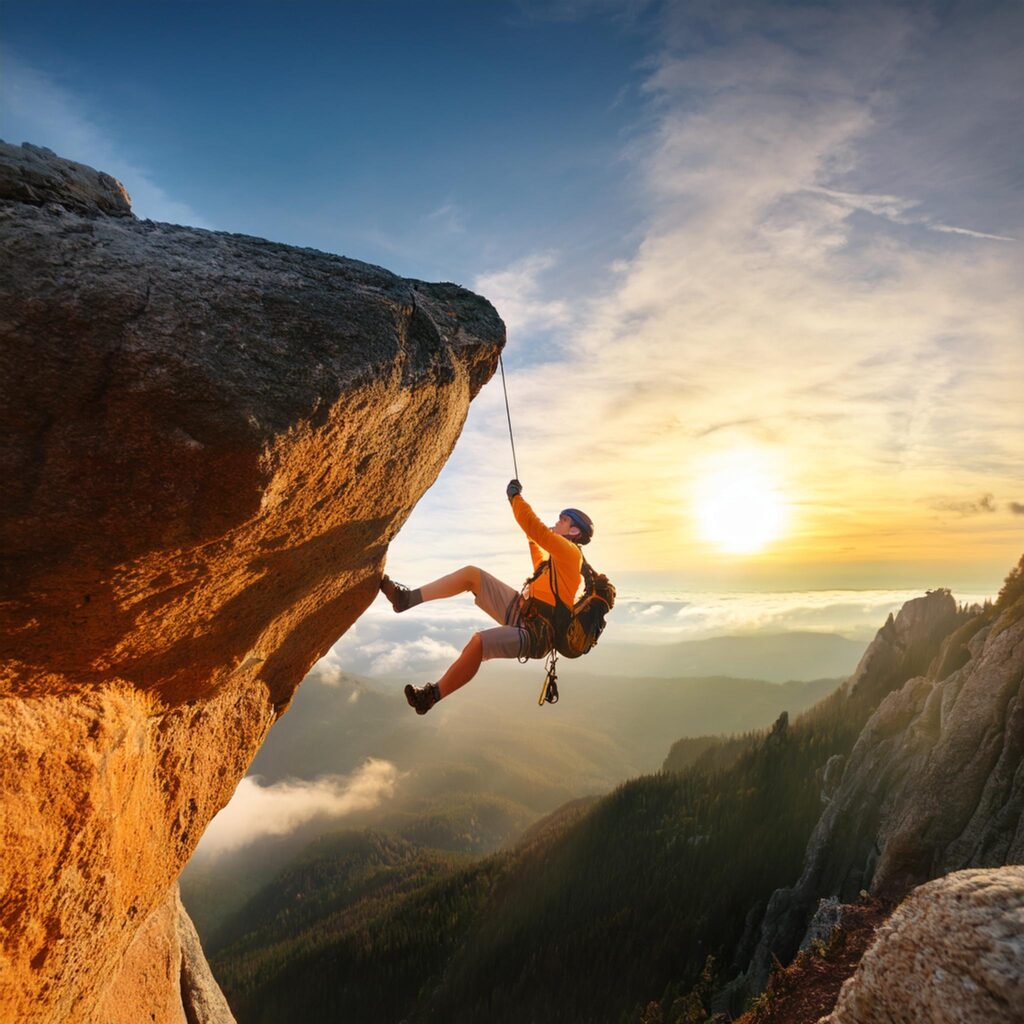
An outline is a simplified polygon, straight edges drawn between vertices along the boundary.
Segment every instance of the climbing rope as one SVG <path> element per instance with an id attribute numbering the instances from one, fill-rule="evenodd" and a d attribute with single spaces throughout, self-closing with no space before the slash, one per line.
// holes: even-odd
<path id="1" fill-rule="evenodd" d="M 557 678 L 557 652 L 552 645 L 547 655 L 545 676 L 538 702 L 541 707 L 546 703 L 557 704 L 559 697 Z M 501 353 L 499 353 L 499 360 L 513 461 L 515 480 L 519 479 L 507 389 Z M 529 645 L 530 637 L 529 630 L 521 625 L 522 639 L 519 661 L 523 662 L 528 660 L 528 651 L 523 649 Z M 545 569 L 545 564 L 542 564 L 524 586 L 524 593 L 529 583 L 538 578 Z M 546 566 L 553 576 L 553 569 L 549 560 Z M 555 591 L 557 602 L 557 583 Z M 506 621 L 510 617 L 506 613 Z"/>
<path id="2" fill-rule="evenodd" d="M 506 384 L 501 353 L 499 353 L 499 365 L 501 373 L 506 411 L 508 423 L 514 468 L 514 476 L 517 481 L 519 476 L 517 467 L 510 411 Z"/>

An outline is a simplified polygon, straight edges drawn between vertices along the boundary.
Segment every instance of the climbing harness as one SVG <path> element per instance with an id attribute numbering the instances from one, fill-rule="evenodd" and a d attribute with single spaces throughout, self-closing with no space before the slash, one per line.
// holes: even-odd
<path id="1" fill-rule="evenodd" d="M 525 581 L 520 593 L 514 598 L 506 615 L 506 623 L 517 625 L 520 630 L 520 648 L 516 659 L 521 663 L 545 657 L 554 646 L 554 625 L 552 621 L 553 609 L 539 600 L 526 596 L 527 588 L 546 570 L 543 562 L 534 574 Z"/>
<path id="2" fill-rule="evenodd" d="M 524 582 L 521 593 L 510 606 L 505 621 L 516 621 L 521 631 L 519 662 L 546 657 L 546 674 L 537 705 L 556 703 L 559 698 L 557 682 L 557 660 L 560 655 L 573 659 L 587 653 L 596 645 L 605 625 L 605 617 L 614 605 L 616 589 L 604 574 L 597 573 L 583 555 L 582 572 L 585 585 L 584 593 L 571 609 L 559 598 L 556 573 L 550 558 L 540 563 L 534 573 Z M 545 573 L 549 573 L 556 604 L 553 608 L 534 598 L 526 597 L 528 587 Z"/>

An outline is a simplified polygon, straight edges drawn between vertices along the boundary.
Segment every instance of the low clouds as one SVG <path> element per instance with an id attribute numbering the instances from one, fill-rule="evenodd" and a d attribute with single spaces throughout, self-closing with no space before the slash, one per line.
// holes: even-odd
<path id="1" fill-rule="evenodd" d="M 285 781 L 269 786 L 261 785 L 257 776 L 246 777 L 239 784 L 231 801 L 214 817 L 203 836 L 198 851 L 201 855 L 216 856 L 234 851 L 260 838 L 285 835 L 317 817 L 342 817 L 357 811 L 372 809 L 393 795 L 400 777 L 397 768 L 391 762 L 370 758 L 350 777 L 328 776 L 312 781 Z"/>
<path id="2" fill-rule="evenodd" d="M 898 611 L 906 601 L 922 596 L 923 590 L 818 591 L 763 593 L 682 593 L 654 602 L 627 599 L 616 603 L 616 614 L 623 610 L 625 619 L 617 622 L 614 642 L 653 643 L 705 639 L 718 636 L 763 633 L 771 634 L 806 631 L 834 633 L 853 639 L 871 639 L 890 613 Z M 959 602 L 981 604 L 992 594 L 954 593 Z"/>
<path id="3" fill-rule="evenodd" d="M 714 593 L 682 590 L 642 593 L 622 587 L 601 646 L 629 643 L 655 644 L 747 633 L 780 633 L 806 630 L 836 633 L 857 639 L 872 638 L 889 613 L 896 611 L 907 601 L 922 595 L 924 589 L 822 590 Z M 315 667 L 310 678 L 332 685 L 343 672 L 366 676 L 393 675 L 406 679 L 436 679 L 462 646 L 473 632 L 492 624 L 482 613 L 464 602 L 432 602 L 397 617 L 383 600 L 375 603 Z M 959 590 L 953 592 L 962 603 L 981 603 L 994 594 Z M 397 651 L 394 663 L 381 660 L 380 651 Z"/>
<path id="4" fill-rule="evenodd" d="M 361 653 L 370 658 L 369 670 L 372 674 L 381 675 L 406 671 L 422 665 L 432 668 L 436 668 L 455 659 L 460 651 L 453 645 L 429 636 L 425 636 L 403 643 L 380 641 L 374 641 L 362 647 Z"/>
<path id="5" fill-rule="evenodd" d="M 314 669 L 316 676 L 327 685 L 335 684 L 343 673 L 371 676 L 399 676 L 410 679 L 421 678 L 435 680 L 458 655 L 474 632 L 495 624 L 466 599 L 431 603 L 397 616 L 381 598 L 348 631 Z"/>

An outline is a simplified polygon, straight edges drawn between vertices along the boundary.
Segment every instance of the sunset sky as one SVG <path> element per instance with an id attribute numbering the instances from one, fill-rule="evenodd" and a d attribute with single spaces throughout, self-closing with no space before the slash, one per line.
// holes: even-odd
<path id="1" fill-rule="evenodd" d="M 568 504 L 588 510 L 598 527 L 589 555 L 639 601 L 680 592 L 897 590 L 940 586 L 991 594 L 1024 549 L 1024 110 L 1024 6 L 1020 3 L 669 3 L 584 0 L 460 3 L 181 2 L 65 4 L 0 2 L 3 66 L 0 135 L 9 142 L 30 141 L 117 175 L 132 194 L 138 216 L 251 234 L 352 256 L 416 278 L 458 281 L 491 299 L 509 326 L 505 365 L 524 495 L 549 522 Z M 469 561 L 518 584 L 529 565 L 503 492 L 513 470 L 499 378 L 477 398 L 455 454 L 392 548 L 388 570 L 410 585 Z"/>

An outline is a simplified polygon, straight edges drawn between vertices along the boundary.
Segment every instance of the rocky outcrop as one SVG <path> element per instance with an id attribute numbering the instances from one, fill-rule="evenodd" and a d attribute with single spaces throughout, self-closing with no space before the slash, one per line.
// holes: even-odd
<path id="1" fill-rule="evenodd" d="M 140 927 L 112 982 L 104 989 L 95 1018 L 105 1024 L 136 1024 L 140 1019 L 178 1024 L 235 1024 L 235 1018 L 209 967 L 196 931 L 182 904 L 176 884 L 166 898 Z"/>
<path id="2" fill-rule="evenodd" d="M 0 501 L 0 664 L 0 902 L 0 1006 L 5 1020 L 99 1021 L 101 1007 L 144 988 L 142 977 L 170 979 L 183 940 L 168 894 L 208 822 L 226 802 L 304 674 L 373 599 L 388 544 L 453 450 L 471 399 L 495 369 L 505 329 L 489 303 L 457 286 L 408 280 L 356 261 L 252 238 L 136 220 L 117 181 L 41 149 L 0 144 L 0 469 L 5 483 Z M 148 1007 L 136 1019 L 173 1020 L 189 984 L 182 970 L 171 1009 Z"/>
<path id="3" fill-rule="evenodd" d="M 826 806 L 808 844 L 802 875 L 793 888 L 775 891 L 764 915 L 760 940 L 740 990 L 751 994 L 764 986 L 774 957 L 786 964 L 799 946 L 820 897 L 836 897 L 848 903 L 863 889 L 890 898 L 904 894 L 915 885 L 959 869 L 1024 862 L 1024 622 L 1013 608 L 971 614 L 966 622 L 948 593 L 940 590 L 908 604 L 871 645 L 848 689 L 848 701 L 866 693 L 880 699 L 845 763 L 830 766 Z M 941 680 L 933 675 L 951 665 L 961 665 Z M 967 658 L 950 653 L 953 647 L 967 651 Z M 899 678 L 909 669 L 917 670 L 904 682 Z"/>
<path id="4" fill-rule="evenodd" d="M 862 897 L 854 904 L 840 904 L 832 900 L 822 902 L 809 931 L 808 940 L 790 964 L 784 967 L 777 964 L 768 979 L 766 988 L 742 1016 L 733 1019 L 738 1024 L 816 1024 L 834 1008 L 842 985 L 851 977 L 878 929 L 893 909 L 888 903 L 871 897 Z M 711 1019 L 726 1021 L 726 1015 L 716 1016 Z"/>
<path id="5" fill-rule="evenodd" d="M 863 957 L 855 974 L 845 983 L 827 1024 L 888 1024 L 894 1020 L 910 1024 L 1018 1024 L 1024 1017 L 1024 866 L 986 870 L 971 870 L 954 873 L 918 888 L 877 932 L 875 940 Z"/>
<path id="6" fill-rule="evenodd" d="M 51 205 L 69 211 L 87 214 L 104 214 L 114 217 L 132 217 L 130 198 L 121 183 L 109 175 L 77 162 L 58 158 L 51 150 L 27 144 L 16 148 L 0 141 L 2 156 L 0 163 L 0 195 L 3 199 L 38 206 Z"/>

